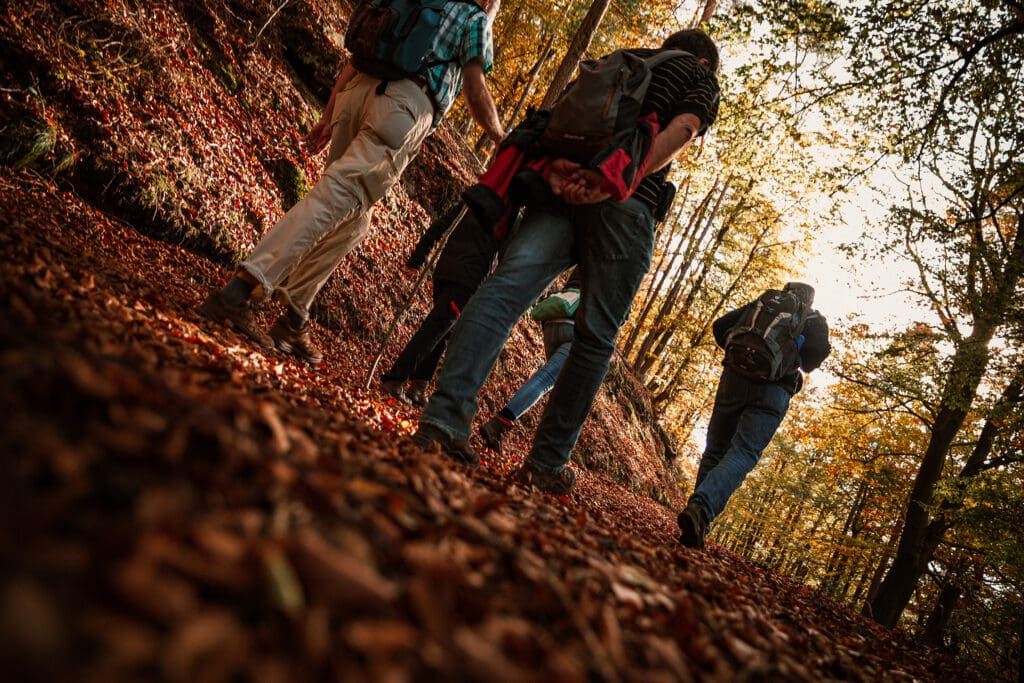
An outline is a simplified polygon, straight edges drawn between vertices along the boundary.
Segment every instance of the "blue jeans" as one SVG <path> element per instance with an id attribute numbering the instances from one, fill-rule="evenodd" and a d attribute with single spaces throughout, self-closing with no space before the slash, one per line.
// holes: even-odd
<path id="1" fill-rule="evenodd" d="M 469 301 L 453 331 L 435 391 L 422 414 L 420 422 L 434 425 L 456 439 L 467 439 L 478 407 L 477 394 L 489 375 L 515 323 L 557 275 L 577 263 L 582 278 L 580 304 L 575 316 L 575 339 L 539 424 L 528 459 L 537 470 L 556 473 L 565 467 L 609 365 L 618 331 L 627 317 L 633 298 L 651 262 L 654 221 L 650 210 L 638 200 L 572 207 L 557 201 L 530 210 L 513 236 L 498 267 Z"/>
<path id="2" fill-rule="evenodd" d="M 721 513 L 730 497 L 757 463 L 778 428 L 788 409 L 791 393 L 781 385 L 755 382 L 747 379 L 726 367 L 722 373 L 707 434 L 707 444 L 698 468 L 695 489 L 689 500 L 699 504 L 709 522 Z"/>
<path id="3" fill-rule="evenodd" d="M 554 385 L 571 349 L 571 341 L 559 346 L 549 358 L 546 363 L 533 374 L 516 392 L 504 408 L 517 420 L 538 402 Z"/>

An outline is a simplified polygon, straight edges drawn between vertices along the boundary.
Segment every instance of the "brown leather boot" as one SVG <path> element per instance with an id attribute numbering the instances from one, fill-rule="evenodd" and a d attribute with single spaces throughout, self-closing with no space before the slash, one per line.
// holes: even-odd
<path id="1" fill-rule="evenodd" d="M 505 434 L 511 427 L 512 423 L 495 416 L 490 419 L 478 428 L 478 431 L 483 440 L 488 447 L 499 454 L 503 454 L 502 449 L 502 441 Z"/>
<path id="2" fill-rule="evenodd" d="M 312 341 L 310 335 L 310 329 L 308 324 L 297 330 L 292 327 L 287 317 L 282 315 L 275 323 L 270 331 L 270 336 L 279 350 L 296 356 L 313 365 L 320 363 L 323 358 L 322 352 Z"/>
<path id="3" fill-rule="evenodd" d="M 429 380 L 411 380 L 405 392 L 405 396 L 412 405 L 422 407 L 426 405 L 428 400 L 427 392 Z"/>

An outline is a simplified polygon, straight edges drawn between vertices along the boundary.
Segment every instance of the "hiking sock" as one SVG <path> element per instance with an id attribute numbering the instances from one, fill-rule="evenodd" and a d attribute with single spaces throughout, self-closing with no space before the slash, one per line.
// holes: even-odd
<path id="1" fill-rule="evenodd" d="M 298 312 L 293 308 L 289 306 L 286 312 L 286 317 L 290 328 L 294 331 L 299 331 L 303 329 L 307 323 L 308 318 Z"/>
<path id="2" fill-rule="evenodd" d="M 516 416 L 510 411 L 506 408 L 503 408 L 494 418 L 498 420 L 507 426 L 512 426 L 510 425 L 517 420 Z"/>
<path id="3" fill-rule="evenodd" d="M 241 279 L 235 274 L 222 289 L 222 296 L 225 303 L 232 307 L 240 307 L 244 305 L 248 302 L 255 286 Z"/>

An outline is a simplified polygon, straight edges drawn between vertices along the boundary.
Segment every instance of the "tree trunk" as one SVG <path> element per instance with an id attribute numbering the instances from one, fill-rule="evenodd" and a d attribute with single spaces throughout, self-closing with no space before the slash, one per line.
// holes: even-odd
<path id="1" fill-rule="evenodd" d="M 954 581 L 949 581 L 942 589 L 938 598 L 927 618 L 921 640 L 927 646 L 941 649 L 944 644 L 944 636 L 952 614 L 960 598 L 960 590 Z"/>
<path id="2" fill-rule="evenodd" d="M 552 48 L 554 39 L 554 33 L 549 36 L 545 45 L 532 68 L 525 84 L 524 89 L 511 114 L 505 123 L 506 129 L 511 129 L 517 122 L 534 87 L 539 74 L 544 64 L 550 57 L 553 52 Z"/>
<path id="3" fill-rule="evenodd" d="M 972 303 L 975 324 L 971 335 L 958 343 L 920 469 L 915 479 L 894 561 L 870 607 L 874 619 L 883 625 L 894 626 L 908 603 L 919 579 L 926 570 L 935 546 L 942 538 L 936 539 L 928 512 L 950 448 L 973 402 L 989 361 L 989 343 L 1012 302 L 1024 268 L 1024 216 L 1020 216 L 1012 247 L 1007 251 L 1001 273 L 992 273 L 994 260 L 986 260 L 990 280 L 999 285 L 977 295 Z M 976 240 L 977 245 L 984 245 L 984 239 L 980 234 Z M 980 222 L 972 228 L 977 232 L 981 231 Z"/>
<path id="4" fill-rule="evenodd" d="M 589 47 L 610 3 L 610 0 L 594 0 L 569 46 L 568 50 L 555 75 L 550 86 L 541 103 L 541 109 L 550 108 L 562 93 L 571 80 L 577 69 L 581 59 Z"/>
<path id="5" fill-rule="evenodd" d="M 676 327 L 658 323 L 667 320 L 668 316 L 673 313 L 679 299 L 678 295 L 684 283 L 690 279 L 690 263 L 681 271 L 672 289 L 665 298 L 655 323 L 655 333 L 649 336 L 641 347 L 639 354 L 638 376 L 641 382 L 648 384 L 650 371 L 674 334 Z M 711 242 L 706 248 L 700 259 L 700 270 L 694 275 L 695 279 L 691 285 L 682 309 L 684 313 L 688 312 L 718 250 L 723 243 L 725 237 L 732 225 L 731 216 L 724 221 Z M 715 204 L 706 220 L 706 231 L 713 223 L 732 182 L 727 180 L 721 189 Z"/>
<path id="6" fill-rule="evenodd" d="M 718 2 L 717 0 L 707 0 L 704 10 L 697 24 L 698 27 L 702 26 L 708 22 L 712 17 L 717 8 Z"/>
<path id="7" fill-rule="evenodd" d="M 668 267 L 664 268 L 659 267 L 656 281 L 652 283 L 651 293 L 647 298 L 641 311 L 623 347 L 623 354 L 628 357 L 632 352 L 633 348 L 660 293 L 664 290 L 666 281 L 671 272 L 678 272 L 677 261 L 682 252 L 678 251 L 673 252 Z M 691 215 L 682 235 L 687 237 L 693 234 L 692 229 L 697 219 L 703 212 L 711 196 L 711 192 L 709 192 Z M 631 364 L 635 371 L 639 366 L 640 354 L 632 359 Z M 677 215 L 676 224 L 679 220 Z M 670 245 L 672 237 L 669 241 Z"/>
<path id="8" fill-rule="evenodd" d="M 1022 609 L 1020 625 L 1018 632 L 1018 675 L 1017 677 L 1018 683 L 1024 683 L 1024 609 Z"/>

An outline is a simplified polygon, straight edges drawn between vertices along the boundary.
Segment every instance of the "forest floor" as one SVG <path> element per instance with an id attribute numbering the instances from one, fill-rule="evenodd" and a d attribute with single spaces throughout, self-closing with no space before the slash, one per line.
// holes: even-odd
<path id="1" fill-rule="evenodd" d="M 15 680 L 168 681 L 427 680 L 534 681 L 945 680 L 962 676 L 955 665 L 813 591 L 712 544 L 702 553 L 677 543 L 674 512 L 601 474 L 583 469 L 574 495 L 562 498 L 525 491 L 508 480 L 506 463 L 490 458 L 475 472 L 411 444 L 417 410 L 364 388 L 366 366 L 344 360 L 367 357 L 362 341 L 332 337 L 324 365 L 315 370 L 289 357 L 262 353 L 233 332 L 205 324 L 192 309 L 222 274 L 218 266 L 177 247 L 145 237 L 42 179 L 1 168 L 0 393 L 5 464 L 0 503 L 4 522 L 0 545 L 5 568 L 0 586 L 0 660 Z"/>
<path id="2" fill-rule="evenodd" d="M 304 154 L 297 140 L 315 117 L 315 93 L 328 91 L 342 55 L 334 40 L 345 27 L 334 0 L 195 2 L 179 0 L 58 0 L 11 4 L 0 13 L 0 433 L 5 470 L 0 482 L 0 671 L 13 681 L 533 681 L 950 680 L 964 677 L 958 666 L 797 582 L 780 577 L 712 543 L 704 553 L 685 549 L 676 540 L 675 511 L 682 504 L 678 467 L 658 435 L 649 399 L 622 363 L 616 361 L 573 454 L 580 481 L 572 497 L 525 492 L 507 477 L 523 458 L 537 410 L 510 436 L 507 458 L 484 451 L 483 468 L 473 472 L 411 444 L 418 411 L 364 386 L 385 329 L 416 278 L 400 265 L 420 230 L 477 171 L 457 132 L 442 126 L 375 215 L 371 236 L 342 264 L 324 291 L 313 324 L 327 358 L 315 370 L 288 356 L 262 353 L 243 337 L 202 320 L 193 310 L 318 172 L 322 159 Z M 536 325 L 519 324 L 481 396 L 482 411 L 495 411 L 538 364 L 541 344 Z M 385 367 L 429 305 L 428 286 L 412 296 L 410 314 L 387 345 Z"/>

